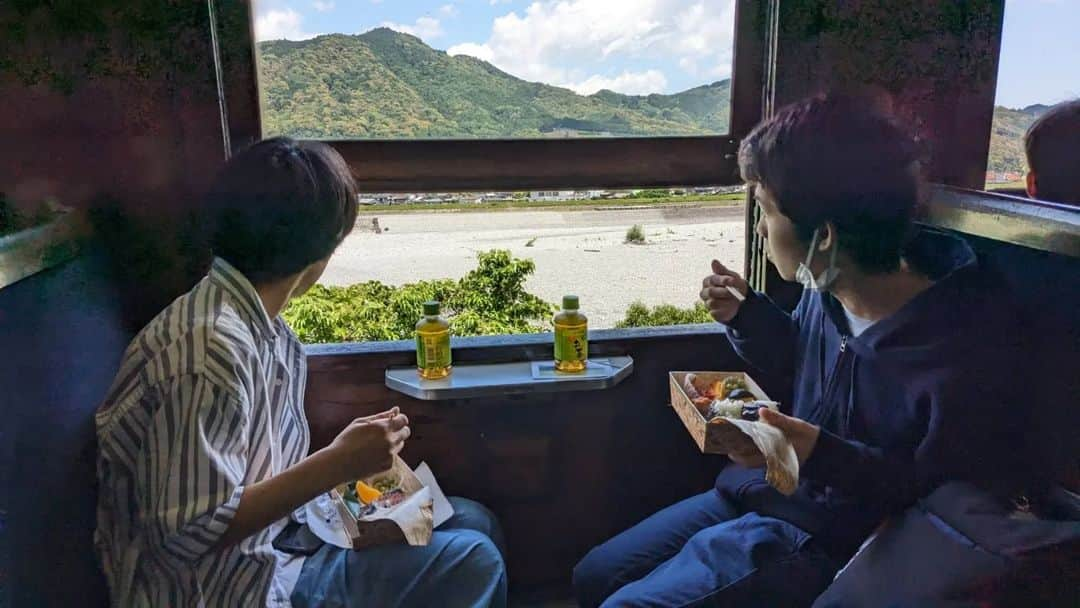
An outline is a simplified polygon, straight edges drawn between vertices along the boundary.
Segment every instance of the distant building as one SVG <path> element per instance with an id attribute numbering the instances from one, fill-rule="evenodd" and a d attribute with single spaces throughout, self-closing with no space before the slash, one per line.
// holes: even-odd
<path id="1" fill-rule="evenodd" d="M 457 200 L 458 196 L 450 193 L 430 193 L 422 195 L 414 195 L 418 197 L 410 202 L 435 203 L 448 203 Z"/>
<path id="2" fill-rule="evenodd" d="M 986 171 L 986 183 L 1001 183 L 1016 182 L 1024 180 L 1025 176 L 1021 173 L 1015 172 L 1008 172 Z"/>
<path id="3" fill-rule="evenodd" d="M 549 138 L 572 138 L 595 137 L 612 137 L 614 133 L 607 131 L 586 131 L 570 128 L 555 128 L 549 131 L 542 133 L 543 136 Z"/>
<path id="4" fill-rule="evenodd" d="M 533 191 L 529 193 L 529 199 L 532 201 L 561 201 L 572 200 L 579 197 L 577 191 L 571 190 L 563 190 L 559 191 Z"/>
<path id="5" fill-rule="evenodd" d="M 388 205 L 405 203 L 409 201 L 409 195 L 401 193 L 366 193 L 361 196 L 361 204 L 367 204 L 362 201 L 368 199 L 374 201 L 374 204 Z"/>

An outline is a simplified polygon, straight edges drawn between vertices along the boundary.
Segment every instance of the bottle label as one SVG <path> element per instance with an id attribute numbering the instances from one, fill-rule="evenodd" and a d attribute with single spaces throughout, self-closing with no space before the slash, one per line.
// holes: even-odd
<path id="1" fill-rule="evenodd" d="M 449 367 L 451 363 L 451 353 L 449 332 L 439 334 L 429 335 L 418 334 L 416 338 L 417 346 L 417 366 L 424 369 Z"/>
<path id="2" fill-rule="evenodd" d="M 563 329 L 559 328 L 555 331 L 554 358 L 558 361 L 585 361 L 588 357 L 587 325 Z"/>

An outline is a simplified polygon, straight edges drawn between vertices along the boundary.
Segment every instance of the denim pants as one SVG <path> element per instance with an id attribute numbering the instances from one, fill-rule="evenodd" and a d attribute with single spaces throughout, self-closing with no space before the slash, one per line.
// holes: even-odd
<path id="1" fill-rule="evenodd" d="M 325 544 L 317 552 L 306 559 L 291 598 L 294 608 L 413 607 L 436 606 L 450 608 L 505 608 L 507 600 L 507 576 L 503 558 L 503 538 L 496 519 L 486 508 L 473 501 L 452 497 L 450 501 L 456 511 L 452 518 L 434 531 L 429 546 L 390 545 L 356 551 Z"/>
<path id="2" fill-rule="evenodd" d="M 592 550 L 574 569 L 574 585 L 578 600 L 583 607 L 758 606 L 809 606 L 830 583 L 839 566 L 818 548 L 808 533 L 785 521 L 752 513 L 740 514 L 715 491 L 711 490 L 664 509 Z"/>

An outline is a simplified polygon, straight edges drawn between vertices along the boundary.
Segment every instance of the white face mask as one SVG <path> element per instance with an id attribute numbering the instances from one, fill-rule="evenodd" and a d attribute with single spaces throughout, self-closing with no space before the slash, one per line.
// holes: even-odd
<path id="1" fill-rule="evenodd" d="M 810 268 L 816 249 L 821 231 L 815 230 L 805 262 L 799 264 L 795 274 L 795 279 L 806 288 L 818 291 L 827 291 L 835 282 L 839 274 L 839 270 L 835 266 L 836 261 L 837 245 L 834 238 L 830 253 L 829 266 L 816 278 Z"/>

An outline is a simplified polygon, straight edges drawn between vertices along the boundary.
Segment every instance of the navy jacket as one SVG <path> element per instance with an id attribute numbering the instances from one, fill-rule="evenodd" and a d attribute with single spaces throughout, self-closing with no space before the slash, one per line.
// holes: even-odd
<path id="1" fill-rule="evenodd" d="M 858 337 L 851 337 L 841 305 L 832 295 L 806 290 L 792 316 L 760 294 L 751 294 L 729 326 L 728 338 L 741 357 L 765 376 L 785 379 L 793 398 L 781 408 L 822 428 L 817 445 L 800 473 L 800 486 L 792 497 L 782 496 L 766 483 L 762 472 L 728 464 L 717 479 L 717 491 L 742 509 L 786 520 L 811 533 L 831 555 L 845 560 L 887 515 L 899 512 L 946 480 L 967 480 L 1006 498 L 1040 483 L 1042 475 L 1052 476 L 1027 427 L 1038 402 L 1029 343 L 1012 300 L 993 273 L 981 267 L 969 246 L 958 238 L 932 232 L 919 235 L 906 254 L 909 264 L 937 281 L 890 317 L 881 320 Z"/>

